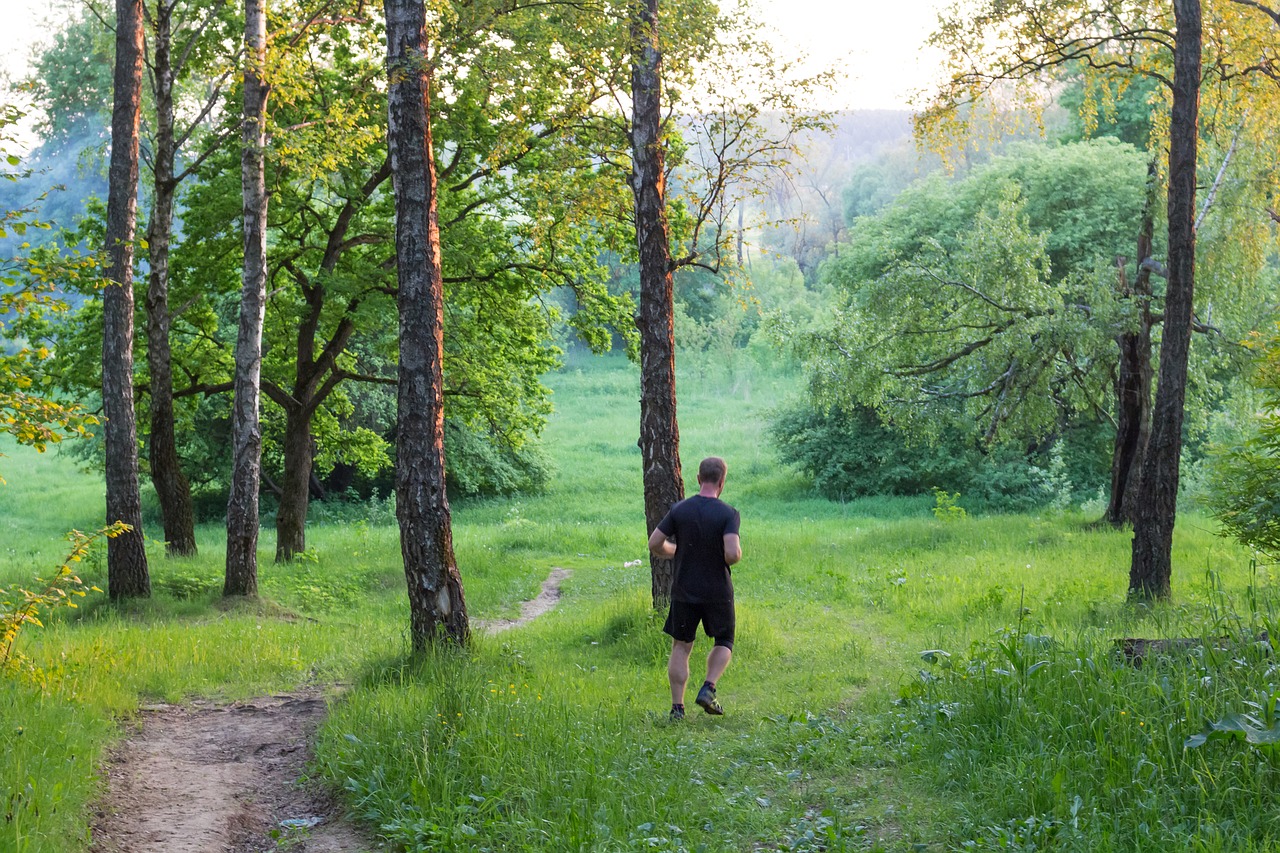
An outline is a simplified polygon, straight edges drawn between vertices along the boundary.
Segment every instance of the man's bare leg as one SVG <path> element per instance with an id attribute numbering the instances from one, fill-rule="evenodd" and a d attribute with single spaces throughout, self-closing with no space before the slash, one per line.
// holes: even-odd
<path id="1" fill-rule="evenodd" d="M 668 673 L 673 705 L 683 705 L 685 691 L 689 676 L 689 661 L 693 647 L 693 643 L 674 640 L 668 666 Z"/>
<path id="2" fill-rule="evenodd" d="M 732 656 L 732 651 L 729 647 L 717 645 L 713 647 L 708 657 L 706 681 L 715 685 L 729 664 Z"/>

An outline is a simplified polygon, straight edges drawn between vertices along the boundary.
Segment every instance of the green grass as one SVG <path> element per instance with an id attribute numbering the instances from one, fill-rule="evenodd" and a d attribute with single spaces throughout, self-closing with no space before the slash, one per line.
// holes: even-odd
<path id="1" fill-rule="evenodd" d="M 765 433 L 767 417 L 795 381 L 738 376 L 735 384 L 683 379 L 680 419 L 688 489 L 699 457 L 722 454 L 731 465 L 725 497 L 742 511 L 745 558 L 735 570 L 740 622 L 735 659 L 719 688 L 727 717 L 692 714 L 682 727 L 665 723 L 667 641 L 648 605 L 645 555 L 635 368 L 617 359 L 577 361 L 551 379 L 558 411 L 544 438 L 558 470 L 546 495 L 455 506 L 455 545 L 473 618 L 513 616 L 555 565 L 574 569 L 558 609 L 524 628 L 477 640 L 474 649 L 406 660 L 407 610 L 395 528 L 376 524 L 312 524 L 307 556 L 285 567 L 272 564 L 268 529 L 261 555 L 261 604 L 221 606 L 222 532 L 204 527 L 197 559 L 169 560 L 152 546 L 153 601 L 117 608 L 98 598 L 18 641 L 45 676 L 0 681 L 0 794 L 9 812 L 0 824 L 0 850 L 83 850 L 88 801 L 98 792 L 96 767 L 141 702 L 197 695 L 232 699 L 303 684 L 345 684 L 321 733 L 315 773 L 335 786 L 370 832 L 405 850 L 1153 850 L 1269 850 L 1280 837 L 1270 747 L 1218 741 L 1184 751 L 1184 739 L 1276 689 L 1274 662 L 1256 645 L 1180 658 L 1137 669 L 1114 662 L 1110 642 L 1122 636 L 1249 636 L 1278 620 L 1273 577 L 1196 516 L 1181 519 L 1175 541 L 1174 602 L 1151 609 L 1124 605 L 1130 535 L 1091 527 L 1082 515 L 980 516 L 944 523 L 932 517 L 932 498 L 824 502 L 772 456 Z M 58 563 L 63 529 L 95 527 L 102 505 L 100 485 L 59 458 L 14 449 L 2 462 L 7 551 L 0 547 L 0 586 Z M 695 683 L 709 643 L 701 640 L 693 661 Z M 105 587 L 101 558 L 84 575 Z"/>

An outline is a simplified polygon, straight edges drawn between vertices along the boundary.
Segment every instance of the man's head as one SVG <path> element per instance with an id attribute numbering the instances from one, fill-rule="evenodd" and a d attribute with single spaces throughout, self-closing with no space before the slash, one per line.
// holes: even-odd
<path id="1" fill-rule="evenodd" d="M 727 471 L 727 465 L 721 457 L 712 457 L 704 458 L 700 464 L 697 479 L 700 485 L 707 486 L 715 486 L 722 489 Z"/>

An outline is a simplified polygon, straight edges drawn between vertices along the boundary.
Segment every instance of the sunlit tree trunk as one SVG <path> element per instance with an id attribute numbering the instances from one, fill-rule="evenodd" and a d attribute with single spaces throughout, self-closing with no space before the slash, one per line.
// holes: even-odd
<path id="1" fill-rule="evenodd" d="M 177 450 L 173 406 L 172 360 L 169 335 L 171 320 L 168 298 L 170 246 L 174 214 L 176 141 L 173 94 L 174 76 L 171 51 L 172 5 L 160 2 L 155 10 L 155 34 L 153 55 L 156 132 L 154 159 L 154 200 L 148 232 L 149 284 L 145 302 L 147 323 L 147 355 L 150 378 L 150 423 L 149 456 L 151 474 L 159 499 L 167 552 L 171 556 L 195 555 L 197 549 L 194 533 L 194 516 L 189 483 L 183 473 Z"/>
<path id="2" fill-rule="evenodd" d="M 265 184 L 265 107 L 268 91 L 264 76 L 266 33 L 266 0 L 245 0 L 245 44 L 244 109 L 242 132 L 242 174 L 244 253 L 242 290 L 235 362 L 234 397 L 232 418 L 233 458 L 227 518 L 227 545 L 224 595 L 252 596 L 257 594 L 257 548 L 259 528 L 259 494 L 261 471 L 260 387 L 263 327 L 265 306 L 267 199 Z"/>
<path id="3" fill-rule="evenodd" d="M 1185 395 L 1193 306 L 1195 249 L 1195 214 L 1199 89 L 1201 74 L 1201 9 L 1199 0 L 1174 0 L 1176 32 L 1169 157 L 1168 222 L 1169 275 L 1162 335 L 1159 376 L 1151 436 L 1146 454 L 1135 521 L 1129 589 L 1131 596 L 1144 599 L 1168 597 L 1170 591 L 1172 538 L 1175 521 Z"/>
<path id="4" fill-rule="evenodd" d="M 443 394 L 443 301 L 435 170 L 431 146 L 429 78 L 424 0 L 385 0 L 389 112 L 388 135 L 395 199 L 400 353 L 399 357 L 396 480 L 397 513 L 410 607 L 410 633 L 413 650 L 421 651 L 442 639 L 464 645 L 469 639 L 469 627 L 461 579 L 453 552 L 450 511 L 445 490 Z"/>
<path id="5" fill-rule="evenodd" d="M 635 0 L 631 16 L 633 117 L 631 125 L 632 169 L 631 179 L 639 255 L 640 303 L 637 322 L 640 338 L 641 382 L 641 416 L 639 444 L 642 454 L 646 539 L 673 504 L 683 498 L 676 402 L 672 264 L 666 211 L 664 153 L 661 135 L 662 68 L 658 24 L 658 0 Z M 674 564 L 669 560 L 650 556 L 653 607 L 663 607 L 669 600 Z"/>
<path id="6" fill-rule="evenodd" d="M 141 0 L 117 0 L 116 49 L 106 239 L 108 261 L 103 299 L 103 345 L 102 388 L 105 428 L 107 521 L 128 523 L 133 529 L 108 540 L 108 592 L 112 599 L 150 596 L 150 584 L 141 519 L 137 440 L 132 379 L 133 366 L 134 306 L 132 273 L 136 224 L 136 202 L 139 168 L 139 132 L 143 63 L 143 10 Z"/>

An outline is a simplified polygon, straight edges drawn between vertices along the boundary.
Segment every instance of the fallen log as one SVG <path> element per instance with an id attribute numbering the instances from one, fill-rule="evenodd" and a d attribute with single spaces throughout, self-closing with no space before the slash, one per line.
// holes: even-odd
<path id="1" fill-rule="evenodd" d="M 1251 641 L 1245 642 L 1230 636 L 1222 636 L 1210 638 L 1197 637 L 1152 639 L 1146 638 L 1121 638 L 1114 640 L 1117 653 L 1124 663 L 1140 668 L 1148 658 L 1173 657 L 1179 655 L 1188 655 L 1194 650 L 1202 648 L 1209 642 L 1213 651 L 1224 652 L 1247 645 L 1256 645 L 1262 647 L 1265 655 L 1270 656 L 1272 650 L 1267 631 L 1263 631 Z"/>

